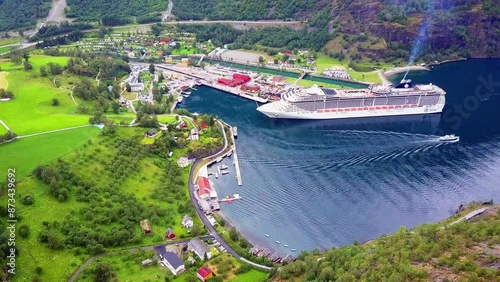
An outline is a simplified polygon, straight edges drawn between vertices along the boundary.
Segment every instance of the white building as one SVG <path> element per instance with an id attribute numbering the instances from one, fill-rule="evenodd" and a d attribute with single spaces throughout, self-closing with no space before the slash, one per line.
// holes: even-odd
<path id="1" fill-rule="evenodd" d="M 189 228 L 193 227 L 193 219 L 190 217 L 186 215 L 185 215 L 182 220 L 182 224 L 184 228 Z"/>

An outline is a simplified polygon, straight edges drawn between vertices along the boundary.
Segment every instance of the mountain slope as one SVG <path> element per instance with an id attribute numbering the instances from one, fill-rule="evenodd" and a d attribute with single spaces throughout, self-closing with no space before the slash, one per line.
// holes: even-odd
<path id="1" fill-rule="evenodd" d="M 36 24 L 37 19 L 44 18 L 48 15 L 51 5 L 51 0 L 24 0 L 20 1 L 16 0 L 0 0 L 0 31 L 18 29 L 33 28 Z"/>
<path id="2" fill-rule="evenodd" d="M 403 227 L 394 234 L 377 239 L 362 245 L 346 246 L 324 252 L 301 253 L 298 260 L 283 267 L 274 274 L 274 281 L 398 281 L 500 281 L 500 206 L 485 206 L 489 209 L 481 215 L 468 221 L 464 221 L 448 226 L 453 220 L 457 220 L 458 216 L 439 224 L 421 225 L 411 230 L 407 230 Z M 465 211 L 459 216 L 465 216 Z"/>

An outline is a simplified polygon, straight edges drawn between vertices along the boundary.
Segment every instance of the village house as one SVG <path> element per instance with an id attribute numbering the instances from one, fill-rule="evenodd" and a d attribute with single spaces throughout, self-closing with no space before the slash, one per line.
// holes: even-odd
<path id="1" fill-rule="evenodd" d="M 207 259 L 211 259 L 212 254 L 208 245 L 200 239 L 198 238 L 194 238 L 188 242 L 188 250 L 189 250 L 195 253 L 201 260 L 205 260 L 205 255 Z"/>
<path id="2" fill-rule="evenodd" d="M 176 253 L 168 251 L 167 250 L 165 246 L 158 246 L 160 247 L 155 247 L 155 250 L 157 254 L 160 259 L 160 264 L 168 268 L 174 275 L 178 275 L 186 270 L 185 266 L 181 260 L 177 255 Z"/>
<path id="3" fill-rule="evenodd" d="M 164 60 L 165 63 L 173 63 L 174 61 L 172 57 L 170 56 L 166 56 Z"/>
<path id="4" fill-rule="evenodd" d="M 165 234 L 165 239 L 171 240 L 175 239 L 176 236 L 171 228 L 167 228 Z"/>
<path id="5" fill-rule="evenodd" d="M 157 132 L 155 129 L 151 129 L 149 130 L 145 133 L 145 137 L 153 138 L 157 136 L 158 133 Z"/>
<path id="6" fill-rule="evenodd" d="M 142 230 L 144 234 L 151 234 L 151 227 L 149 221 L 146 219 L 142 220 L 141 219 L 140 225 Z"/>
<path id="7" fill-rule="evenodd" d="M 194 223 L 193 224 L 193 219 L 187 215 L 185 215 L 182 220 L 182 226 L 185 228 L 192 228 Z"/>
<path id="8" fill-rule="evenodd" d="M 192 128 L 190 132 L 190 136 L 189 139 L 192 140 L 199 140 L 199 133 L 197 128 Z"/>
<path id="9" fill-rule="evenodd" d="M 202 282 L 206 281 L 213 276 L 213 272 L 207 267 L 204 266 L 200 268 L 199 269 L 197 272 L 197 276 Z"/>

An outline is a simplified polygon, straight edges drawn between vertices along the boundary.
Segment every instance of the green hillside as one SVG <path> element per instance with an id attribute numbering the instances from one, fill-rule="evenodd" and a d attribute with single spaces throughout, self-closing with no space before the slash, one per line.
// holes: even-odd
<path id="1" fill-rule="evenodd" d="M 33 28 L 36 24 L 37 19 L 43 18 L 48 15 L 51 5 L 52 0 L 24 0 L 20 1 L 12 0 L 0 0 L 0 31 L 18 29 Z"/>
<path id="2" fill-rule="evenodd" d="M 140 17 L 148 15 L 158 15 L 158 20 L 161 12 L 167 9 L 167 0 L 150 0 L 146 1 L 136 0 L 127 1 L 117 0 L 66 0 L 69 7 L 68 11 L 66 15 L 71 18 L 78 18 L 79 20 L 92 21 L 97 21 L 106 16 L 119 19 L 123 21 L 129 20 L 131 16 Z"/>
<path id="3" fill-rule="evenodd" d="M 467 210 L 442 223 L 426 225 L 421 225 L 411 230 L 407 230 L 403 227 L 394 234 L 382 237 L 362 245 L 352 245 L 330 250 L 323 253 L 318 252 L 302 253 L 298 260 L 283 267 L 274 274 L 274 280 L 281 281 L 416 281 L 499 281 L 500 275 L 499 263 L 500 259 L 500 206 L 484 206 L 489 208 L 481 215 L 471 220 L 449 225 L 472 210 L 482 208 L 476 204 Z"/>

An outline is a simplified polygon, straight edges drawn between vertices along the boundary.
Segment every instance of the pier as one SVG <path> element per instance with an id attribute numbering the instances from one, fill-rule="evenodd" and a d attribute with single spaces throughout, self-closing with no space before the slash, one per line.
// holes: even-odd
<path id="1" fill-rule="evenodd" d="M 211 84 L 204 81 L 200 82 L 205 86 L 218 90 L 222 91 L 244 98 L 261 103 L 267 103 L 268 99 L 263 98 L 256 96 L 247 94 L 240 92 L 237 91 L 239 90 L 231 87 L 226 87 L 216 83 Z"/>
<path id="2" fill-rule="evenodd" d="M 234 162 L 236 172 L 236 176 L 237 182 L 239 186 L 242 186 L 242 182 L 240 169 L 239 164 L 236 147 L 236 144 L 234 136 L 233 128 L 231 127 L 230 129 L 232 141 L 233 141 L 233 146 Z"/>

